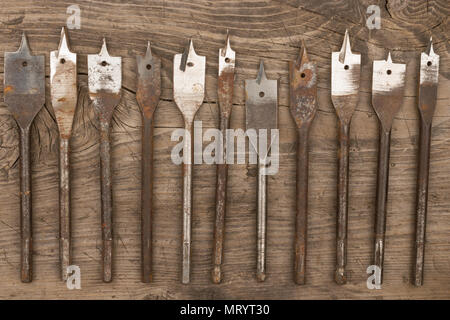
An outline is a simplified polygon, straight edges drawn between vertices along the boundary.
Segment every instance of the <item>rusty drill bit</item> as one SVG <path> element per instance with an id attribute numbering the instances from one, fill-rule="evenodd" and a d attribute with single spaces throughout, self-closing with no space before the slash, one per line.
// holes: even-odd
<path id="1" fill-rule="evenodd" d="M 420 116 L 420 130 L 419 161 L 417 187 L 416 232 L 416 253 L 414 283 L 417 286 L 421 286 L 423 282 L 424 257 L 426 224 L 428 189 L 428 183 L 430 155 L 430 147 L 432 120 L 436 105 L 439 70 L 439 55 L 435 54 L 433 48 L 431 37 L 427 51 L 421 53 L 419 85 L 419 105 L 418 105 Z"/>
<path id="2" fill-rule="evenodd" d="M 25 33 L 22 36 L 20 48 L 15 52 L 5 52 L 4 63 L 4 100 L 10 111 L 13 115 L 20 129 L 20 204 L 21 216 L 20 220 L 21 238 L 21 282 L 32 282 L 32 214 L 31 181 L 30 142 L 30 130 L 31 124 L 36 115 L 45 103 L 45 60 L 44 55 L 32 56 Z"/>
<path id="3" fill-rule="evenodd" d="M 219 49 L 218 101 L 220 118 L 220 128 L 222 135 L 223 143 L 222 147 L 227 144 L 226 135 L 226 131 L 229 127 L 229 123 L 232 107 L 233 90 L 235 70 L 235 51 L 231 50 L 229 37 L 228 33 L 225 48 Z M 212 280 L 215 283 L 220 283 L 222 278 L 221 266 L 223 259 L 223 249 L 227 192 L 227 178 L 228 166 L 226 162 L 226 155 L 222 151 L 222 163 L 217 164 L 216 206 L 216 215 L 214 233 L 214 250 Z M 224 147 L 222 150 L 226 150 Z"/>
<path id="4" fill-rule="evenodd" d="M 277 118 L 278 80 L 271 80 L 267 79 L 264 69 L 263 61 L 261 61 L 259 71 L 256 79 L 249 80 L 245 80 L 246 106 L 246 130 L 253 129 L 260 135 L 260 130 L 265 130 L 269 131 L 277 128 Z M 266 223 L 267 201 L 267 196 L 266 161 L 262 159 L 260 154 L 258 158 L 258 180 L 257 219 L 257 267 L 256 276 L 258 281 L 264 281 L 266 276 L 266 265 L 265 261 L 266 245 Z M 258 150 L 256 146 L 252 146 L 256 150 Z"/>
<path id="5" fill-rule="evenodd" d="M 60 224 L 59 229 L 59 247 L 61 271 L 61 276 L 63 281 L 67 281 L 67 269 L 71 264 L 71 238 L 70 205 L 70 149 L 69 144 L 72 128 L 73 120 L 77 103 L 77 57 L 76 53 L 71 52 L 68 42 L 67 30 L 63 27 L 61 33 L 61 37 L 58 50 L 50 52 L 50 84 L 52 105 L 55 113 L 60 136 L 59 141 L 60 145 L 59 154 L 59 174 L 60 178 L 59 199 L 59 220 Z"/>
<path id="6" fill-rule="evenodd" d="M 383 263 L 385 247 L 386 211 L 388 191 L 389 162 L 390 142 L 390 137 L 393 120 L 402 105 L 406 64 L 393 63 L 389 52 L 387 60 L 374 60 L 373 65 L 372 92 L 372 105 L 379 119 L 379 125 L 380 137 L 377 180 L 376 203 L 375 232 L 374 264 L 378 267 L 381 275 L 380 282 L 382 282 L 383 268 Z"/>
<path id="7" fill-rule="evenodd" d="M 113 241 L 112 218 L 113 211 L 112 202 L 112 183 L 110 153 L 110 125 L 114 109 L 118 105 L 121 95 L 121 57 L 113 57 L 109 55 L 106 45 L 106 40 L 103 38 L 103 44 L 99 54 L 92 54 L 88 55 L 88 78 L 89 94 L 96 112 L 99 118 L 100 130 L 100 156 L 101 178 L 101 223 L 103 246 L 102 250 L 103 270 L 103 282 L 109 282 L 112 280 L 112 259 Z"/>
<path id="8" fill-rule="evenodd" d="M 348 31 L 346 30 L 343 43 L 340 52 L 332 52 L 331 81 L 331 89 L 332 101 L 339 119 L 338 180 L 338 193 L 337 197 L 338 201 L 336 247 L 336 261 L 335 282 L 343 285 L 346 281 L 345 269 L 346 263 L 347 239 L 348 203 L 349 167 L 350 125 L 352 117 L 358 103 L 359 97 L 358 93 L 359 89 L 360 71 L 361 55 L 358 53 L 352 53 Z"/>
<path id="9" fill-rule="evenodd" d="M 153 115 L 159 101 L 161 90 L 161 77 L 160 73 L 161 67 L 161 62 L 159 58 L 153 55 L 151 51 L 150 42 L 148 42 L 147 50 L 145 56 L 137 55 L 136 59 L 137 63 L 138 79 L 136 97 L 138 103 L 141 109 L 143 118 L 142 141 L 142 182 L 141 205 L 141 253 L 142 275 L 142 282 L 148 283 L 152 281 L 152 210 L 153 188 Z"/>
<path id="10" fill-rule="evenodd" d="M 290 61 L 289 65 L 290 87 L 290 112 L 296 124 L 298 137 L 297 160 L 296 205 L 297 209 L 296 218 L 294 277 L 295 282 L 300 285 L 305 283 L 306 253 L 307 229 L 308 179 L 308 144 L 310 127 L 316 113 L 317 105 L 316 101 L 317 97 L 317 79 L 316 64 L 309 60 L 304 42 L 302 40 L 302 48 L 298 57 L 295 61 Z"/>
<path id="11" fill-rule="evenodd" d="M 193 157 L 193 145 L 191 141 L 193 137 L 193 125 L 195 114 L 203 103 L 205 82 L 205 72 L 206 58 L 196 54 L 192 40 L 190 40 L 188 46 L 183 54 L 178 54 L 174 55 L 173 73 L 173 81 L 174 99 L 176 104 L 183 116 L 185 129 L 184 145 L 183 150 L 183 241 L 182 250 L 183 254 L 182 269 L 182 283 L 187 284 L 190 280 L 191 232 L 192 200 L 192 179 Z"/>

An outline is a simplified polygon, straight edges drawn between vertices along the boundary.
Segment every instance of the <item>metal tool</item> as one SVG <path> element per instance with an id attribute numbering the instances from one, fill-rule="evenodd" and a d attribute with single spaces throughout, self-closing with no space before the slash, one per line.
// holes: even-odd
<path id="1" fill-rule="evenodd" d="M 71 51 L 68 42 L 67 30 L 63 27 L 61 33 L 61 37 L 58 50 L 50 52 L 50 81 L 51 99 L 57 122 L 60 136 L 59 141 L 60 145 L 59 152 L 59 175 L 60 179 L 59 198 L 59 247 L 61 271 L 61 277 L 65 282 L 67 279 L 67 269 L 71 264 L 71 230 L 70 197 L 70 148 L 69 144 L 72 128 L 73 120 L 77 103 L 77 55 Z"/>
<path id="2" fill-rule="evenodd" d="M 196 54 L 192 40 L 190 40 L 188 46 L 183 54 L 178 54 L 174 55 L 173 75 L 173 82 L 174 98 L 175 102 L 183 116 L 185 128 L 185 132 L 183 152 L 183 242 L 182 249 L 183 253 L 182 274 L 182 283 L 187 284 L 190 280 L 191 233 L 192 199 L 192 179 L 193 157 L 193 145 L 191 141 L 193 137 L 193 124 L 195 115 L 203 102 L 205 86 L 205 72 L 206 58 Z"/>
<path id="3" fill-rule="evenodd" d="M 40 55 L 32 56 L 25 33 L 22 36 L 20 48 L 15 52 L 5 52 L 4 63 L 4 100 L 10 111 L 13 115 L 20 129 L 20 205 L 21 215 L 20 219 L 21 239 L 21 282 L 32 282 L 32 209 L 31 186 L 30 137 L 30 130 L 31 124 L 36 115 L 45 103 L 45 60 L 44 55 Z"/>
<path id="4" fill-rule="evenodd" d="M 436 54 L 433 49 L 432 39 L 431 38 L 426 52 L 421 52 L 419 86 L 419 105 L 418 105 L 420 116 L 420 130 L 419 161 L 417 187 L 417 206 L 416 213 L 417 217 L 416 224 L 416 255 L 414 281 L 415 286 L 421 286 L 423 282 L 424 254 L 425 244 L 426 219 L 427 211 L 428 185 L 430 154 L 432 119 L 435 110 L 437 95 L 437 90 L 439 71 L 439 55 Z"/>
<path id="5" fill-rule="evenodd" d="M 359 88 L 361 56 L 359 53 L 352 53 L 348 31 L 346 30 L 343 43 L 340 52 L 332 52 L 331 79 L 331 96 L 339 121 L 338 178 L 338 193 L 337 197 L 338 201 L 336 247 L 336 264 L 335 279 L 336 283 L 341 284 L 346 283 L 346 278 L 345 269 L 346 265 L 348 210 L 349 161 L 350 131 L 350 125 L 352 117 L 358 103 L 359 97 Z"/>
<path id="6" fill-rule="evenodd" d="M 389 163 L 390 139 L 391 129 L 394 118 L 402 105 L 404 88 L 404 84 L 406 65 L 398 63 L 393 63 L 389 52 L 387 60 L 377 60 L 373 61 L 372 96 L 372 105 L 379 119 L 379 125 L 380 137 L 377 182 L 376 204 L 375 235 L 374 264 L 379 268 L 380 274 L 380 284 L 382 283 L 383 265 L 385 246 L 386 212 L 388 189 Z"/>
<path id="7" fill-rule="evenodd" d="M 263 61 L 261 61 L 259 71 L 256 79 L 249 80 L 245 80 L 246 106 L 246 130 L 253 129 L 257 132 L 260 140 L 261 129 L 270 132 L 271 129 L 277 129 L 277 124 L 278 80 L 271 80 L 267 79 L 264 69 Z M 264 281 L 266 276 L 265 254 L 266 252 L 266 223 L 267 201 L 267 191 L 266 166 L 265 155 L 259 154 L 258 161 L 258 175 L 257 224 L 257 269 L 256 276 L 258 281 Z M 257 150 L 257 146 L 252 147 Z"/>
<path id="8" fill-rule="evenodd" d="M 309 132 L 311 124 L 315 116 L 317 107 L 317 79 L 316 64 L 309 60 L 304 42 L 302 40 L 302 48 L 298 57 L 295 61 L 290 61 L 289 65 L 290 87 L 290 112 L 297 126 L 298 141 L 297 156 L 297 172 L 296 193 L 297 191 L 296 204 L 297 209 L 296 218 L 295 252 L 294 271 L 294 279 L 297 284 L 305 284 L 306 254 L 308 199 L 308 148 Z"/>
<path id="9" fill-rule="evenodd" d="M 143 118 L 142 141 L 142 180 L 141 203 L 141 253 L 142 275 L 142 282 L 148 283 L 152 281 L 152 209 L 153 187 L 153 115 L 159 101 L 161 90 L 161 77 L 160 73 L 161 67 L 161 62 L 159 58 L 153 55 L 151 51 L 150 42 L 148 42 L 147 50 L 145 56 L 136 55 L 138 77 L 136 97 L 138 103 L 141 109 Z"/>
<path id="10" fill-rule="evenodd" d="M 220 117 L 220 127 L 223 141 L 222 150 L 226 150 L 227 141 L 226 138 L 226 130 L 229 129 L 229 124 L 232 108 L 233 91 L 235 71 L 235 51 L 231 50 L 229 36 L 228 33 L 225 48 L 219 49 L 218 94 L 218 101 Z M 227 191 L 227 180 L 228 166 L 226 162 L 226 154 L 222 151 L 222 163 L 217 164 L 216 204 L 216 213 L 214 233 L 214 250 L 212 280 L 215 283 L 220 283 L 222 278 L 221 266 L 223 259 L 223 250 Z"/>
<path id="11" fill-rule="evenodd" d="M 96 112 L 99 118 L 100 130 L 100 156 L 101 178 L 101 206 L 102 210 L 101 219 L 102 236 L 103 244 L 102 252 L 103 268 L 103 282 L 109 282 L 112 280 L 112 259 L 113 241 L 112 218 L 113 211 L 112 204 L 112 183 L 110 153 L 110 125 L 114 109 L 118 105 L 121 95 L 121 84 L 122 80 L 121 71 L 121 57 L 113 57 L 109 55 L 106 45 L 106 40 L 103 38 L 103 44 L 99 54 L 92 54 L 88 55 L 88 78 L 89 94 Z"/>

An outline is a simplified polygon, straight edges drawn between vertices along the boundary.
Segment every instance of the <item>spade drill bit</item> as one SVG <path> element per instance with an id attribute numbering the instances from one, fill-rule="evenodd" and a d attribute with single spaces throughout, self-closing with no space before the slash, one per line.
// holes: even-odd
<path id="1" fill-rule="evenodd" d="M 193 137 L 193 124 L 195 115 L 202 104 L 204 96 L 206 58 L 196 54 L 192 40 L 190 40 L 188 46 L 183 54 L 178 54 L 174 55 L 173 73 L 173 82 L 174 98 L 175 102 L 183 116 L 185 129 L 185 133 L 183 151 L 183 236 L 182 253 L 183 257 L 182 266 L 182 283 L 187 284 L 190 280 L 191 233 L 192 198 L 192 179 L 193 157 L 193 146 L 191 140 Z"/>
<path id="2" fill-rule="evenodd" d="M 30 142 L 30 127 L 32 122 L 36 115 L 45 103 L 45 60 L 44 55 L 33 56 L 28 45 L 26 36 L 23 33 L 20 48 L 15 52 L 6 52 L 4 59 L 4 97 L 5 103 L 14 117 L 20 129 L 20 204 L 21 216 L 20 220 L 21 238 L 21 282 L 32 282 L 32 214 L 31 181 Z"/>
<path id="3" fill-rule="evenodd" d="M 235 63 L 235 53 L 230 46 L 229 36 L 227 35 L 226 44 L 224 48 L 219 49 L 219 65 L 218 88 L 218 101 L 220 117 L 220 128 L 222 135 L 223 143 L 222 147 L 227 145 L 226 136 L 226 131 L 229 127 L 229 122 L 232 109 L 232 105 Z M 215 283 L 220 283 L 222 278 L 221 267 L 223 259 L 223 252 L 224 236 L 226 208 L 227 188 L 227 177 L 228 167 L 226 163 L 226 154 L 222 151 L 222 163 L 217 164 L 216 206 L 216 214 L 214 234 L 214 250 L 212 280 Z M 224 147 L 222 150 L 226 150 Z"/>
<path id="4" fill-rule="evenodd" d="M 430 38 L 429 46 L 426 52 L 421 53 L 420 66 L 419 89 L 419 99 L 420 129 L 419 163 L 417 184 L 416 235 L 416 255 L 414 281 L 415 286 L 421 286 L 423 282 L 424 254 L 426 223 L 428 188 L 429 164 L 432 119 L 435 108 L 437 96 L 437 89 L 439 70 L 439 55 L 435 54 L 433 50 L 432 39 Z"/>
<path id="5" fill-rule="evenodd" d="M 151 51 L 150 42 L 148 42 L 147 50 L 145 56 L 137 55 L 137 63 L 138 79 L 136 97 L 138 103 L 141 109 L 143 118 L 142 141 L 142 182 L 141 205 L 141 253 L 142 275 L 142 282 L 148 283 L 152 281 L 152 210 L 153 188 L 153 118 L 154 112 L 158 104 L 161 91 L 161 77 L 160 75 L 161 63 L 160 59 L 153 55 Z"/>
<path id="6" fill-rule="evenodd" d="M 302 48 L 297 60 L 289 62 L 290 90 L 290 108 L 291 114 L 297 126 L 298 139 L 297 160 L 297 183 L 296 187 L 297 191 L 296 204 L 297 208 L 296 219 L 295 251 L 294 272 L 294 279 L 297 284 L 305 284 L 307 226 L 308 182 L 308 148 L 309 130 L 316 113 L 317 106 L 316 102 L 317 94 L 317 75 L 315 63 L 310 61 L 307 54 L 305 45 L 302 41 Z"/>
<path id="7" fill-rule="evenodd" d="M 61 272 L 62 279 L 67 281 L 67 267 L 71 265 L 71 234 L 70 211 L 70 151 L 69 144 L 72 128 L 73 120 L 77 103 L 77 54 L 70 51 L 66 29 L 62 28 L 60 41 L 58 50 L 50 52 L 50 84 L 52 105 L 55 113 L 60 135 L 59 164 L 60 187 L 59 190 L 59 219 L 60 223 L 59 230 L 59 235 L 60 241 L 59 245 Z"/>
<path id="8" fill-rule="evenodd" d="M 102 250 L 103 270 L 103 282 L 109 282 L 112 280 L 112 259 L 113 241 L 112 218 L 113 211 L 112 204 L 112 183 L 110 153 L 110 125 L 114 109 L 118 105 L 121 95 L 121 57 L 114 57 L 110 56 L 107 50 L 105 38 L 99 54 L 92 54 L 88 55 L 88 78 L 89 94 L 93 103 L 94 109 L 99 118 L 100 130 L 100 156 L 101 178 L 101 223 L 103 246 Z"/>
<path id="9" fill-rule="evenodd" d="M 261 130 L 266 130 L 277 129 L 278 80 L 271 80 L 267 79 L 264 69 L 263 61 L 261 61 L 259 71 L 256 79 L 249 80 L 245 80 L 246 106 L 246 130 L 253 129 L 258 133 L 259 139 L 261 139 Z M 257 267 L 256 276 L 258 281 L 264 281 L 266 276 L 265 251 L 266 253 L 266 225 L 267 197 L 266 160 L 265 162 L 266 155 L 258 155 L 258 188 L 257 211 Z M 250 146 L 256 150 L 258 146 Z"/>
<path id="10" fill-rule="evenodd" d="M 340 52 L 332 52 L 331 81 L 331 89 L 332 101 L 339 119 L 338 180 L 338 193 L 337 197 L 338 201 L 337 224 L 336 257 L 336 262 L 335 281 L 339 284 L 344 284 L 346 281 L 345 269 L 346 263 L 347 239 L 348 203 L 349 167 L 349 155 L 350 125 L 352 116 L 358 103 L 359 95 L 358 96 L 359 86 L 361 55 L 357 53 L 352 53 L 348 31 L 346 29 L 344 40 Z"/>
<path id="11" fill-rule="evenodd" d="M 386 212 L 388 189 L 389 163 L 390 141 L 390 137 L 393 120 L 402 105 L 406 64 L 393 63 L 389 52 L 387 60 L 374 60 L 373 65 L 372 92 L 372 105 L 379 119 L 379 128 L 380 134 L 378 168 L 377 179 L 376 204 L 375 231 L 374 265 L 378 266 L 380 273 L 380 283 L 382 282 L 384 253 L 385 247 Z"/>

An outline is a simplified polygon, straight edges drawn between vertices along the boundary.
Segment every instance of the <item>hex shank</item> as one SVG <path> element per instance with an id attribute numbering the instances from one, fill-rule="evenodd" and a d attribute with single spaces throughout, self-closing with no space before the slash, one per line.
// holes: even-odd
<path id="1" fill-rule="evenodd" d="M 294 274 L 295 282 L 300 285 L 305 284 L 306 255 L 307 229 L 308 197 L 308 150 L 309 128 L 309 123 L 304 123 L 298 130 L 297 168 L 296 185 L 296 190 L 297 194 L 296 201 L 296 205 L 297 209 L 296 218 L 295 249 Z"/>
<path id="2" fill-rule="evenodd" d="M 182 250 L 183 254 L 182 273 L 182 283 L 186 284 L 190 282 L 190 273 L 191 251 L 191 223 L 193 195 L 192 191 L 193 183 L 192 179 L 193 157 L 193 146 L 190 138 L 193 138 L 193 123 L 191 122 L 185 121 L 185 129 L 189 136 L 184 138 L 183 170 L 183 246 Z"/>
<path id="3" fill-rule="evenodd" d="M 347 241 L 348 211 L 348 196 L 349 174 L 349 141 L 350 139 L 349 134 L 350 124 L 339 120 L 339 138 L 338 161 L 338 184 L 337 188 L 338 192 L 337 197 L 338 201 L 337 224 L 336 257 L 336 262 L 335 281 L 339 284 L 346 284 L 346 276 L 345 271 L 346 263 Z"/>
<path id="4" fill-rule="evenodd" d="M 59 240 L 60 242 L 59 249 L 61 268 L 61 277 L 65 282 L 67 279 L 67 269 L 71 264 L 71 239 L 70 208 L 70 177 L 69 148 L 69 139 L 67 139 L 60 137 L 59 144 L 60 142 L 59 155 L 59 175 L 60 179 L 59 198 L 59 211 L 60 217 L 59 221 L 60 225 L 59 232 Z"/>
<path id="5" fill-rule="evenodd" d="M 431 130 L 431 122 L 427 122 L 422 119 L 420 126 L 419 158 L 417 185 L 417 196 L 416 219 L 416 232 L 415 251 L 414 284 L 417 286 L 421 286 L 423 282 L 423 274 L 424 258 L 425 244 L 426 222 L 427 211 L 428 189 L 430 154 Z"/>
<path id="6" fill-rule="evenodd" d="M 216 186 L 216 213 L 214 229 L 214 247 L 213 262 L 212 281 L 215 283 L 220 283 L 222 278 L 221 266 L 223 259 L 223 248 L 225 229 L 226 200 L 227 198 L 227 184 L 228 166 L 225 162 L 222 164 L 218 164 L 216 175 L 217 179 Z M 220 128 L 226 147 L 226 131 L 229 127 L 229 116 L 221 114 L 220 121 Z"/>
<path id="7" fill-rule="evenodd" d="M 111 170 L 110 147 L 110 125 L 107 120 L 100 118 L 100 158 L 101 180 L 101 205 L 102 211 L 101 218 L 102 234 L 103 248 L 102 252 L 103 268 L 103 282 L 112 282 L 112 261 L 113 241 L 112 218 L 112 181 Z"/>
<path id="8" fill-rule="evenodd" d="M 388 192 L 389 163 L 390 145 L 390 130 L 388 131 L 383 130 L 380 125 L 379 155 L 378 162 L 377 184 L 376 199 L 375 233 L 374 264 L 380 268 L 380 284 L 382 283 L 385 241 L 386 219 L 386 212 Z"/>
<path id="9" fill-rule="evenodd" d="M 142 281 L 148 283 L 152 281 L 152 210 L 153 188 L 153 117 L 143 117 L 142 142 L 142 169 L 141 218 L 141 250 L 142 272 Z"/>
<path id="10" fill-rule="evenodd" d="M 32 217 L 31 178 L 30 146 L 30 126 L 25 127 L 20 127 L 20 204 L 21 216 L 20 220 L 21 226 L 21 282 L 32 282 Z"/>
<path id="11" fill-rule="evenodd" d="M 264 164 L 258 156 L 258 172 L 257 213 L 257 269 L 256 274 L 257 280 L 261 282 L 265 280 L 266 272 L 266 261 L 265 257 L 266 253 L 266 236 L 267 204 L 267 177 L 264 173 L 266 165 Z"/>

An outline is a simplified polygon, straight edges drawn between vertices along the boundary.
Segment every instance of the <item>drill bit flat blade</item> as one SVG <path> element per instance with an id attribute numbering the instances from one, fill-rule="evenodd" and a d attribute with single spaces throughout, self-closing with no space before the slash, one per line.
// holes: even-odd
<path id="1" fill-rule="evenodd" d="M 20 48 L 15 52 L 5 52 L 4 63 L 5 67 L 4 88 L 4 100 L 15 119 L 21 128 L 28 127 L 45 102 L 45 59 L 44 55 L 32 55 L 28 43 L 26 35 L 23 33 Z"/>
<path id="2" fill-rule="evenodd" d="M 332 52 L 331 79 L 331 89 L 332 101 L 341 122 L 349 123 L 357 105 L 359 97 L 358 93 L 359 89 L 360 81 L 361 55 L 358 53 L 353 53 L 351 50 L 349 35 L 347 29 L 346 31 L 341 50 L 338 52 Z"/>
<path id="3" fill-rule="evenodd" d="M 161 63 L 160 59 L 152 54 L 151 49 L 150 42 L 148 42 L 147 50 L 145 56 L 137 55 L 136 57 L 137 61 L 138 81 L 136 96 L 137 101 L 145 118 L 151 118 L 158 104 L 161 91 Z"/>
<path id="4" fill-rule="evenodd" d="M 273 80 L 267 79 L 264 69 L 263 61 L 261 60 L 258 74 L 256 79 L 245 80 L 246 104 L 246 129 L 255 129 L 257 134 L 259 129 L 264 129 L 268 130 L 268 134 L 270 133 L 270 129 L 276 129 L 278 116 L 277 113 L 278 87 L 278 80 Z"/>
<path id="5" fill-rule="evenodd" d="M 290 110 L 292 117 L 293 117 L 298 128 L 302 127 L 304 124 L 308 125 L 314 117 L 317 109 L 316 99 L 317 97 L 317 77 L 316 64 L 309 60 L 304 43 L 302 41 L 302 49 L 296 61 L 290 61 Z"/>
<path id="6" fill-rule="evenodd" d="M 94 104 L 94 107 L 98 114 L 101 120 L 109 121 L 111 119 L 114 109 L 120 100 L 121 85 L 122 81 L 121 68 L 121 57 L 113 57 L 109 55 L 106 44 L 106 40 L 103 38 L 103 44 L 99 54 L 88 54 L 88 84 L 90 97 Z"/>
<path id="7" fill-rule="evenodd" d="M 183 54 L 177 54 L 174 56 L 173 81 L 174 99 L 186 122 L 193 122 L 194 117 L 203 102 L 205 86 L 205 73 L 206 57 L 197 55 L 194 49 L 193 42 L 191 39 L 188 46 Z"/>
<path id="8" fill-rule="evenodd" d="M 77 103 L 77 54 L 70 51 L 67 32 L 65 28 L 62 28 L 61 37 L 58 50 L 50 52 L 50 85 L 52 106 L 55 112 L 57 122 L 60 135 L 66 139 L 70 138 L 75 110 Z"/>
<path id="9" fill-rule="evenodd" d="M 429 124 L 431 124 L 436 105 L 437 95 L 437 88 L 439 72 L 439 64 L 440 56 L 435 53 L 433 47 L 432 39 L 431 38 L 426 52 L 421 52 L 420 65 L 419 90 L 419 109 L 421 116 L 421 118 Z"/>
<path id="10" fill-rule="evenodd" d="M 406 64 L 394 63 L 393 64 L 390 51 L 386 60 L 373 60 L 372 93 L 372 105 L 382 125 L 382 129 L 385 131 L 390 131 L 394 117 L 399 110 L 402 104 L 405 78 Z"/>

